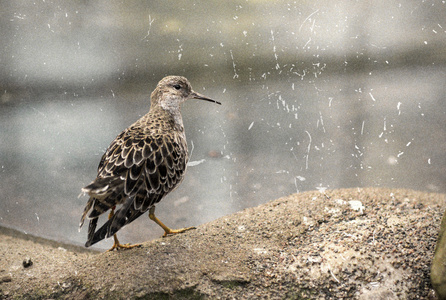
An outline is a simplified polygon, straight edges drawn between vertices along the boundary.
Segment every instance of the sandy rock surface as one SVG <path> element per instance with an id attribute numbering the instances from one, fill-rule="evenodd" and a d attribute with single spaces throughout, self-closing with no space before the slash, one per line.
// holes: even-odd
<path id="1" fill-rule="evenodd" d="M 317 191 L 295 194 L 201 225 L 195 230 L 178 235 L 146 242 L 140 247 L 129 250 L 100 253 L 82 251 L 78 248 L 38 239 L 24 239 L 7 230 L 0 231 L 0 298 L 69 299 L 105 298 L 196 299 L 234 298 L 239 299 L 266 298 L 272 299 L 295 298 L 324 299 L 352 298 L 357 299 L 436 299 L 430 281 L 430 268 L 442 215 L 446 207 L 446 195 L 405 190 L 368 188 L 335 190 L 322 193 Z"/>

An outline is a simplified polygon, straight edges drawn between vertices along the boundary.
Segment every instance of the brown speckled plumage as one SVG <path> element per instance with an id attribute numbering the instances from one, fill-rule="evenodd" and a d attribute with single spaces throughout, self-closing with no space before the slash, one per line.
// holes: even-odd
<path id="1" fill-rule="evenodd" d="M 80 224 L 82 226 L 87 216 L 90 220 L 88 234 L 87 247 L 103 239 L 114 235 L 122 227 L 130 223 L 155 205 L 167 194 L 176 188 L 183 180 L 188 159 L 188 149 L 180 109 L 180 104 L 190 98 L 205 100 L 220 103 L 194 92 L 186 78 L 178 76 L 167 76 L 160 81 L 151 96 L 151 106 L 149 112 L 116 137 L 103 156 L 99 165 L 97 178 L 81 190 L 90 196 L 83 213 Z M 111 208 L 112 212 L 109 220 L 100 228 L 96 231 L 99 216 Z M 122 205 L 114 212 L 114 208 L 118 205 Z"/>

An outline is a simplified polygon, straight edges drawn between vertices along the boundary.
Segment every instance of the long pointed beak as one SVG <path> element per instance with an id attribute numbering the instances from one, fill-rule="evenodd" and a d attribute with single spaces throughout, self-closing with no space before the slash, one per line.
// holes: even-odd
<path id="1" fill-rule="evenodd" d="M 193 91 L 192 92 L 190 95 L 190 98 L 196 99 L 203 100 L 215 103 L 221 105 L 221 103 L 215 100 L 205 97 L 205 96 Z"/>

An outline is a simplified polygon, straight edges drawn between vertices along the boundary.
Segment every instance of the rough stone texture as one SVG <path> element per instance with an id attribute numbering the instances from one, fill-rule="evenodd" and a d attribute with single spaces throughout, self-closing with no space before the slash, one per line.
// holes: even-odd
<path id="1" fill-rule="evenodd" d="M 0 297 L 8 299 L 25 297 L 38 299 L 55 298 L 77 299 L 98 298 L 201 299 L 231 298 L 242 299 L 260 298 L 277 299 L 338 299 L 343 298 L 366 299 L 436 299 L 430 281 L 430 268 L 442 214 L 446 207 L 446 195 L 402 190 L 368 188 L 294 194 L 257 207 L 245 210 L 200 226 L 195 231 L 147 242 L 140 247 L 129 250 L 101 253 L 66 251 L 53 246 L 3 235 L 0 241 Z M 31 258 L 33 266 L 24 269 L 22 261 Z"/>
<path id="2" fill-rule="evenodd" d="M 438 239 L 435 250 L 435 252 L 432 264 L 431 273 L 431 280 L 434 287 L 440 299 L 446 299 L 446 213 L 445 213 L 442 220 Z"/>

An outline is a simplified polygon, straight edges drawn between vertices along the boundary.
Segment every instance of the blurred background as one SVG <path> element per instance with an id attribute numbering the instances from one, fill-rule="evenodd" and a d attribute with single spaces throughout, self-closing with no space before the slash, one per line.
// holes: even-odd
<path id="1" fill-rule="evenodd" d="M 182 110 L 192 163 L 183 184 L 157 206 L 157 216 L 172 228 L 198 225 L 228 214 L 290 194 L 309 190 L 360 187 L 381 187 L 404 188 L 433 192 L 446 192 L 446 104 L 446 2 L 428 0 L 388 1 L 263 1 L 35 1 L 1 0 L 0 11 L 0 200 L 0 226 L 14 228 L 26 233 L 79 245 L 86 241 L 87 229 L 78 230 L 78 225 L 87 197 L 78 198 L 81 188 L 94 179 L 101 156 L 117 134 L 147 112 L 150 106 L 150 94 L 160 79 L 167 75 L 182 75 L 187 77 L 196 91 L 222 102 L 222 106 L 191 100 L 184 104 Z M 122 229 L 119 234 L 121 242 L 141 242 L 162 236 L 163 230 L 144 216 Z M 111 247 L 112 239 L 96 244 L 101 249 Z"/>

